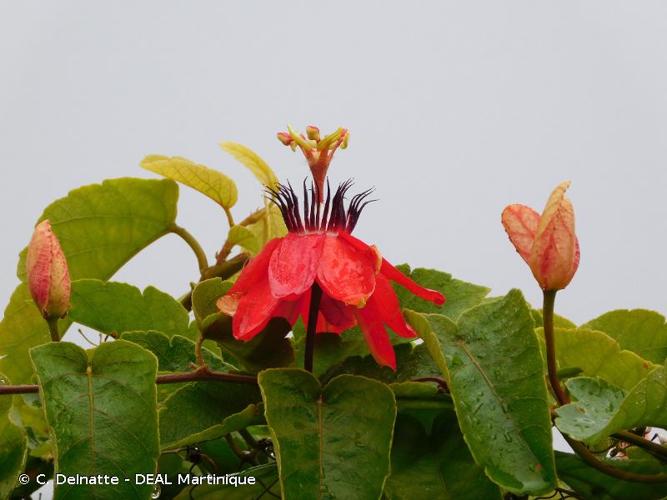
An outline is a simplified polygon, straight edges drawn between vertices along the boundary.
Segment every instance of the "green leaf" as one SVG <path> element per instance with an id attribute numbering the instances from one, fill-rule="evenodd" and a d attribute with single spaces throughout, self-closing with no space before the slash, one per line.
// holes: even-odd
<path id="1" fill-rule="evenodd" d="M 259 373 L 259 381 L 265 406 L 265 415 L 272 433 L 279 467 L 283 498 L 287 500 L 306 498 L 379 498 L 389 471 L 389 459 L 396 405 L 392 391 L 380 382 L 352 375 L 341 375 L 322 387 L 314 375 L 299 369 L 271 369 Z"/>
<path id="2" fill-rule="evenodd" d="M 56 472 L 71 476 L 76 474 L 88 476 L 104 474 L 133 479 L 136 473 L 151 473 L 155 472 L 159 451 L 157 421 L 155 380 L 158 362 L 151 353 L 130 342 L 119 340 L 104 344 L 87 352 L 72 343 L 53 343 L 33 348 L 31 354 L 40 385 L 47 419 L 55 437 L 56 449 Z M 121 479 L 118 485 L 77 486 L 65 484 L 56 486 L 54 498 L 150 498 L 152 486 L 135 485 L 133 480 L 126 482 Z"/>
<path id="3" fill-rule="evenodd" d="M 416 410 L 440 411 L 444 409 L 453 409 L 453 404 L 450 396 L 432 383 L 409 381 L 390 383 L 389 388 L 394 392 L 399 412 L 413 412 Z"/>
<path id="4" fill-rule="evenodd" d="M 44 319 L 39 312 L 31 297 L 26 284 L 20 284 L 15 290 L 4 313 L 4 317 L 0 325 L 0 370 L 16 383 L 30 383 L 33 371 L 29 361 L 28 350 L 31 346 L 47 343 L 50 339 L 48 327 Z"/>
<path id="5" fill-rule="evenodd" d="M 221 499 L 228 500 L 238 500 L 259 499 L 280 498 L 280 485 L 278 479 L 278 471 L 275 464 L 268 464 L 254 467 L 247 469 L 240 473 L 234 475 L 236 484 L 218 485 L 210 485 L 200 486 L 187 490 L 177 497 L 178 500 L 217 500 Z"/>
<path id="6" fill-rule="evenodd" d="M 315 348 L 313 372 L 316 376 L 322 376 L 329 370 L 334 370 L 349 358 L 366 358 L 369 354 L 368 345 L 362 332 L 357 325 L 339 334 L 333 333 L 318 333 L 315 337 Z M 293 335 L 292 344 L 294 348 L 297 367 L 303 368 L 306 332 L 303 322 L 299 318 L 292 328 Z M 389 329 L 387 330 L 391 343 L 395 346 L 408 343 L 415 340 L 397 336 Z M 354 359 L 349 363 L 358 363 Z M 370 357 L 367 363 L 370 367 Z"/>
<path id="7" fill-rule="evenodd" d="M 122 339 L 135 343 L 152 352 L 158 358 L 158 372 L 183 372 L 192 370 L 192 364 L 196 361 L 195 352 L 195 343 L 190 339 L 177 335 L 170 338 L 160 331 L 134 331 L 123 333 Z M 224 362 L 218 355 L 203 347 L 202 352 L 205 361 L 210 369 L 218 371 L 229 371 L 235 368 Z"/>
<path id="8" fill-rule="evenodd" d="M 313 373 L 317 376 L 323 375 L 330 369 L 344 362 L 347 358 L 357 356 L 366 356 L 369 352 L 365 339 L 359 327 L 356 326 L 340 334 L 332 333 L 318 333 L 315 338 Z M 303 367 L 306 334 L 305 327 L 300 318 L 292 328 L 293 336 L 293 343 L 297 366 Z"/>
<path id="9" fill-rule="evenodd" d="M 431 327 L 431 325 L 424 315 L 410 310 L 405 310 L 404 313 L 407 321 L 424 342 L 425 347 L 429 353 L 431 358 L 439 370 L 445 380 L 449 380 L 449 375 L 441 341 Z"/>
<path id="10" fill-rule="evenodd" d="M 220 147 L 249 169 L 262 184 L 270 188 L 276 188 L 278 183 L 277 177 L 273 171 L 263 159 L 249 148 L 240 144 L 232 142 L 222 142 Z"/>
<path id="11" fill-rule="evenodd" d="M 554 326 L 562 328 L 570 328 L 572 329 L 577 327 L 575 323 L 574 323 L 568 319 L 561 316 L 557 314 L 554 314 Z M 543 319 L 542 310 L 531 309 L 531 314 L 534 320 L 536 328 L 543 326 Z"/>
<path id="12" fill-rule="evenodd" d="M 438 369 L 434 364 L 424 344 L 415 346 L 410 343 L 395 345 L 395 349 L 397 367 L 395 371 L 388 367 L 379 365 L 371 355 L 361 356 L 352 356 L 347 358 L 341 363 L 332 367 L 321 377 L 324 382 L 338 375 L 346 373 L 368 377 L 387 383 L 406 381 L 416 377 L 438 376 Z"/>
<path id="13" fill-rule="evenodd" d="M 457 424 L 455 415 L 451 410 L 440 414 L 434 421 L 432 429 L 428 434 L 417 419 L 399 414 L 396 424 L 392 449 L 391 466 L 392 472 L 386 484 L 384 493 L 387 500 L 458 500 L 501 499 L 500 489 L 486 477 L 482 468 L 476 465 L 464 441 Z"/>
<path id="14" fill-rule="evenodd" d="M 599 377 L 621 388 L 630 389 L 657 367 L 631 351 L 621 350 L 618 342 L 601 332 L 582 327 L 577 329 L 554 328 L 557 361 L 560 370 L 579 369 L 581 374 L 590 377 Z M 544 348 L 544 330 L 540 328 L 536 330 Z"/>
<path id="15" fill-rule="evenodd" d="M 632 389 L 627 392 L 600 379 L 581 377 L 569 379 L 566 383 L 568 390 L 575 401 L 556 410 L 557 415 L 556 424 L 560 430 L 578 440 L 594 443 L 620 430 L 641 426 L 667 427 L 667 374 L 664 367 L 658 367 Z"/>
<path id="16" fill-rule="evenodd" d="M 578 493 L 582 498 L 600 500 L 653 500 L 664 499 L 667 495 L 667 483 L 644 483 L 619 480 L 590 467 L 575 455 L 560 452 L 556 452 L 556 461 L 559 478 Z M 604 460 L 619 469 L 646 474 L 652 474 L 663 472 L 662 468 L 656 465 L 654 461 L 628 459 L 624 460 Z"/>
<path id="17" fill-rule="evenodd" d="M 288 231 L 279 208 L 273 203 L 267 202 L 264 207 L 262 217 L 257 221 L 246 226 L 246 227 L 255 237 L 258 243 L 259 249 L 263 248 L 267 242 L 272 239 L 285 236 Z"/>
<path id="18" fill-rule="evenodd" d="M 633 310 L 617 310 L 606 313 L 590 321 L 582 326 L 602 331 L 617 341 L 623 349 L 633 351 L 643 358 L 658 364 L 663 364 L 667 356 L 667 324 L 664 316 L 649 310 L 637 309 Z"/>
<path id="19" fill-rule="evenodd" d="M 216 439 L 230 432 L 263 422 L 257 404 L 262 400 L 257 386 L 229 382 L 196 382 L 187 385 L 175 392 L 163 402 L 163 407 L 160 411 L 160 435 L 162 448 L 177 448 L 202 441 Z"/>
<path id="20" fill-rule="evenodd" d="M 469 310 L 461 315 L 456 326 L 444 316 L 432 314 L 426 316 L 442 344 L 450 378 L 449 383 L 459 422 L 475 461 L 484 467 L 486 474 L 498 485 L 517 494 L 536 494 L 550 491 L 556 483 L 547 395 L 540 350 L 533 328 L 534 324 L 527 305 L 519 291 L 513 289 L 505 297 L 493 300 Z"/>
<path id="21" fill-rule="evenodd" d="M 238 225 L 234 225 L 229 231 L 227 238 L 227 242 L 232 245 L 238 245 L 244 249 L 247 250 L 253 254 L 257 253 L 260 249 L 260 241 L 250 229 L 244 226 Z"/>
<path id="22" fill-rule="evenodd" d="M 17 484 L 17 479 L 19 474 L 25 466 L 27 454 L 27 446 L 25 434 L 23 430 L 12 423 L 9 418 L 8 414 L 12 405 L 13 397 L 8 395 L 2 395 L 0 398 L 0 498 L 9 498 L 12 491 Z M 0 385 L 9 385 L 9 380 L 0 374 Z"/>
<path id="23" fill-rule="evenodd" d="M 450 274 L 433 269 L 417 268 L 410 271 L 410 267 L 406 264 L 397 266 L 399 270 L 424 287 L 436 290 L 444 294 L 446 298 L 444 306 L 439 306 L 415 296 L 410 292 L 398 285 L 393 286 L 399 298 L 402 307 L 424 313 L 437 313 L 445 315 L 452 319 L 456 319 L 462 312 L 481 303 L 491 290 L 487 288 L 455 279 Z"/>
<path id="24" fill-rule="evenodd" d="M 160 456 L 158 460 L 158 474 L 165 475 L 169 483 L 163 483 L 159 485 L 159 499 L 173 499 L 182 491 L 186 488 L 186 485 L 179 483 L 179 474 L 187 475 L 191 466 L 190 462 L 183 459 L 181 455 L 177 453 L 165 453 Z"/>
<path id="25" fill-rule="evenodd" d="M 219 314 L 219 310 L 216 304 L 218 299 L 226 293 L 233 284 L 229 281 L 224 281 L 220 278 L 212 278 L 200 282 L 196 285 L 192 293 L 192 308 L 196 321 L 201 325 L 208 316 Z"/>
<path id="26" fill-rule="evenodd" d="M 178 186 L 170 180 L 149 180 L 125 178 L 111 180 L 77 189 L 47 207 L 39 220 L 49 219 L 66 255 L 72 280 L 84 278 L 108 279 L 126 262 L 142 249 L 169 231 L 175 220 L 178 195 Z M 26 286 L 21 283 L 14 292 L 0 324 L 0 351 L 4 356 L 0 361 L 0 371 L 5 373 L 15 383 L 29 383 L 33 372 L 27 351 L 32 347 L 49 341 L 48 328 L 31 299 Z M 18 270 L 19 277 L 25 281 L 25 249 L 21 255 Z M 62 320 L 61 331 L 65 331 L 68 323 Z"/>
<path id="27" fill-rule="evenodd" d="M 123 333 L 122 338 L 137 344 L 153 353 L 158 359 L 158 372 L 186 372 L 192 370 L 192 365 L 196 362 L 195 345 L 192 340 L 176 335 L 170 338 L 160 332 L 154 331 L 136 331 Z M 203 358 L 211 369 L 218 371 L 232 371 L 236 368 L 224 362 L 218 355 L 203 347 L 202 352 Z M 157 388 L 159 401 L 162 401 L 185 385 L 184 383 L 173 383 L 171 384 L 160 384 Z"/>
<path id="28" fill-rule="evenodd" d="M 72 191 L 65 197 L 54 202 L 45 209 L 39 221 L 48 219 L 63 248 L 72 280 L 87 278 L 108 279 L 124 264 L 141 250 L 171 230 L 176 218 L 178 194 L 178 186 L 170 180 L 152 180 L 129 178 L 104 180 L 102 184 L 84 186 Z M 25 261 L 26 249 L 21 253 L 21 261 L 18 268 L 18 276 L 25 282 Z"/>
<path id="29" fill-rule="evenodd" d="M 128 331 L 143 330 L 157 330 L 168 336 L 179 335 L 195 339 L 198 333 L 195 327 L 191 325 L 188 313 L 180 303 L 169 295 L 153 287 L 147 287 L 143 293 L 137 288 L 129 284 L 116 282 L 106 282 L 99 280 L 85 279 L 72 282 L 71 310 L 68 318 L 103 333 L 114 333 L 121 334 Z"/>
<path id="30" fill-rule="evenodd" d="M 181 157 L 170 157 L 159 155 L 149 155 L 142 160 L 141 166 L 145 169 L 186 185 L 198 191 L 211 199 L 227 210 L 236 204 L 238 197 L 238 190 L 233 180 L 221 172 Z"/>
<path id="31" fill-rule="evenodd" d="M 232 318 L 221 313 L 212 318 L 214 322 L 208 322 L 211 317 L 207 318 L 203 335 L 207 338 L 216 341 L 224 353 L 231 356 L 241 367 L 250 372 L 255 373 L 265 368 L 287 366 L 292 364 L 294 360 L 294 352 L 291 342 L 286 336 L 290 330 L 288 322 L 281 318 L 274 318 L 270 320 L 266 328 L 251 340 L 246 342 L 235 339 L 232 334 Z"/>

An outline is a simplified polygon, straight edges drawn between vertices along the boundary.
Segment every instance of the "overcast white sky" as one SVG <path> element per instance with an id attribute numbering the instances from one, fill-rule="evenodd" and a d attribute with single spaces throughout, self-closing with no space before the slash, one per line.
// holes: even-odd
<path id="1" fill-rule="evenodd" d="M 289 122 L 300 128 L 312 122 L 328 130 L 340 125 L 351 129 L 350 149 L 340 153 L 332 169 L 333 181 L 355 176 L 359 190 L 374 185 L 380 201 L 366 210 L 355 234 L 378 247 L 391 261 L 440 268 L 460 278 L 490 286 L 497 295 L 519 286 L 534 303 L 540 295 L 529 271 L 508 242 L 499 221 L 504 205 L 521 201 L 540 210 L 553 186 L 570 178 L 582 252 L 581 267 L 570 288 L 559 296 L 559 312 L 581 322 L 615 307 L 647 307 L 666 312 L 666 254 L 667 6 L 664 2 L 386 2 L 279 2 L 161 1 L 125 2 L 16 2 L 0 0 L 0 207 L 3 242 L 0 251 L 0 295 L 7 298 L 15 285 L 16 255 L 29 238 L 35 220 L 47 204 L 77 186 L 119 176 L 153 176 L 137 167 L 147 153 L 178 154 L 223 170 L 237 180 L 242 198 L 235 212 L 240 217 L 260 203 L 260 191 L 252 176 L 217 148 L 221 138 L 246 143 L 267 159 L 281 177 L 299 181 L 306 174 L 303 161 L 276 141 L 274 134 Z M 179 294 L 196 275 L 196 264 L 187 247 L 172 235 L 147 250 L 117 275 L 118 279 Z M 225 238 L 225 220 L 215 204 L 184 187 L 178 221 L 192 231 L 212 254 Z"/>

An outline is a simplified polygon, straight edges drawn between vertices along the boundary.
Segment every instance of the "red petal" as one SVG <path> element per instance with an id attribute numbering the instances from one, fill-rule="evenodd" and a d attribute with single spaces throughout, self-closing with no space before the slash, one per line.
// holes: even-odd
<path id="1" fill-rule="evenodd" d="M 378 364 L 390 367 L 396 371 L 396 362 L 395 353 L 388 334 L 385 330 L 381 322 L 366 308 L 356 310 L 357 319 L 371 353 Z"/>
<path id="2" fill-rule="evenodd" d="M 387 279 L 380 274 L 376 278 L 376 288 L 365 309 L 369 309 L 368 313 L 376 315 L 381 321 L 392 329 L 397 335 L 407 338 L 413 338 L 417 336 L 414 330 L 406 323 L 397 297 L 391 285 Z"/>
<path id="3" fill-rule="evenodd" d="M 422 287 L 414 281 L 406 276 L 393 266 L 387 260 L 383 258 L 381 268 L 381 274 L 400 285 L 419 297 L 432 302 L 438 305 L 443 305 L 446 299 L 440 292 Z"/>
<path id="4" fill-rule="evenodd" d="M 325 236 L 324 234 L 301 234 L 291 233 L 281 240 L 280 246 L 274 251 L 269 264 L 269 281 L 273 297 L 293 299 L 307 291 L 312 285 L 320 262 Z"/>
<path id="5" fill-rule="evenodd" d="M 323 332 L 340 333 L 356 324 L 356 320 L 352 306 L 348 306 L 343 303 L 323 294 L 320 306 L 320 316 L 318 320 L 317 332 Z"/>
<path id="6" fill-rule="evenodd" d="M 287 320 L 290 325 L 293 325 L 305 308 L 307 309 L 309 302 L 309 292 L 302 295 L 294 301 L 290 301 L 282 300 L 276 309 L 273 315 L 275 317 L 281 317 Z"/>
<path id="7" fill-rule="evenodd" d="M 251 339 L 263 329 L 274 315 L 274 312 L 278 304 L 278 300 L 272 296 L 268 280 L 267 278 L 257 283 L 239 300 L 237 309 L 232 322 L 233 330 L 233 334 L 236 339 L 247 341 Z"/>
<path id="8" fill-rule="evenodd" d="M 445 303 L 445 297 L 439 292 L 422 287 L 399 271 L 386 260 L 382 258 L 380 272 L 387 278 L 397 283 L 410 291 L 414 294 L 437 305 L 441 305 Z M 364 250 L 374 255 L 378 253 L 365 243 L 346 232 L 340 232 L 339 236 L 360 251 Z"/>
<path id="9" fill-rule="evenodd" d="M 242 270 L 237 280 L 228 292 L 228 294 L 236 292 L 247 293 L 259 281 L 266 279 L 267 275 L 269 262 L 274 250 L 282 240 L 282 238 L 275 238 L 267 243 L 264 247 L 261 252 L 249 261 Z"/>
<path id="10" fill-rule="evenodd" d="M 317 276 L 317 280 L 324 292 L 332 298 L 347 304 L 358 306 L 363 306 L 375 289 L 375 277 L 374 262 L 369 251 L 361 251 L 336 235 L 326 235 Z"/>

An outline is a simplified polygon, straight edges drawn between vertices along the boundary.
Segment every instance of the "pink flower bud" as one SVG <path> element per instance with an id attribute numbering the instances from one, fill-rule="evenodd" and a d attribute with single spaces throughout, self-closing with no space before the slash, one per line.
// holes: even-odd
<path id="1" fill-rule="evenodd" d="M 578 267 L 580 256 L 579 244 L 575 232 L 575 220 L 573 207 L 565 192 L 571 184 L 568 180 L 557 186 L 552 193 L 541 215 L 527 206 L 516 204 L 507 206 L 502 213 L 502 223 L 511 241 L 520 255 L 528 264 L 534 276 L 542 289 L 551 291 L 563 289 L 569 284 Z"/>
<path id="2" fill-rule="evenodd" d="M 29 290 L 35 303 L 45 318 L 57 318 L 62 317 L 69 311 L 70 302 L 71 283 L 66 259 L 59 242 L 52 230 L 48 220 L 44 220 L 36 226 L 28 248 L 26 264 Z"/>

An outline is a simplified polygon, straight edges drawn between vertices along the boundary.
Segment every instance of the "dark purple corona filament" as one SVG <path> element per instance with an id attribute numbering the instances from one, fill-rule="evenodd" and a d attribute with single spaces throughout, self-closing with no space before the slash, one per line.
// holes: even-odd
<path id="1" fill-rule="evenodd" d="M 326 188 L 326 199 L 323 204 L 317 202 L 316 189 L 312 184 L 308 189 L 304 179 L 303 188 L 303 203 L 301 212 L 297 195 L 291 185 L 279 184 L 276 189 L 267 188 L 266 192 L 269 199 L 278 206 L 281 211 L 285 224 L 290 232 L 334 232 L 345 231 L 351 234 L 357 223 L 360 215 L 365 206 L 377 200 L 366 200 L 374 189 L 369 189 L 352 197 L 346 209 L 345 204 L 345 197 L 352 184 L 352 180 L 347 180 L 339 185 L 332 198 L 328 181 Z"/>

